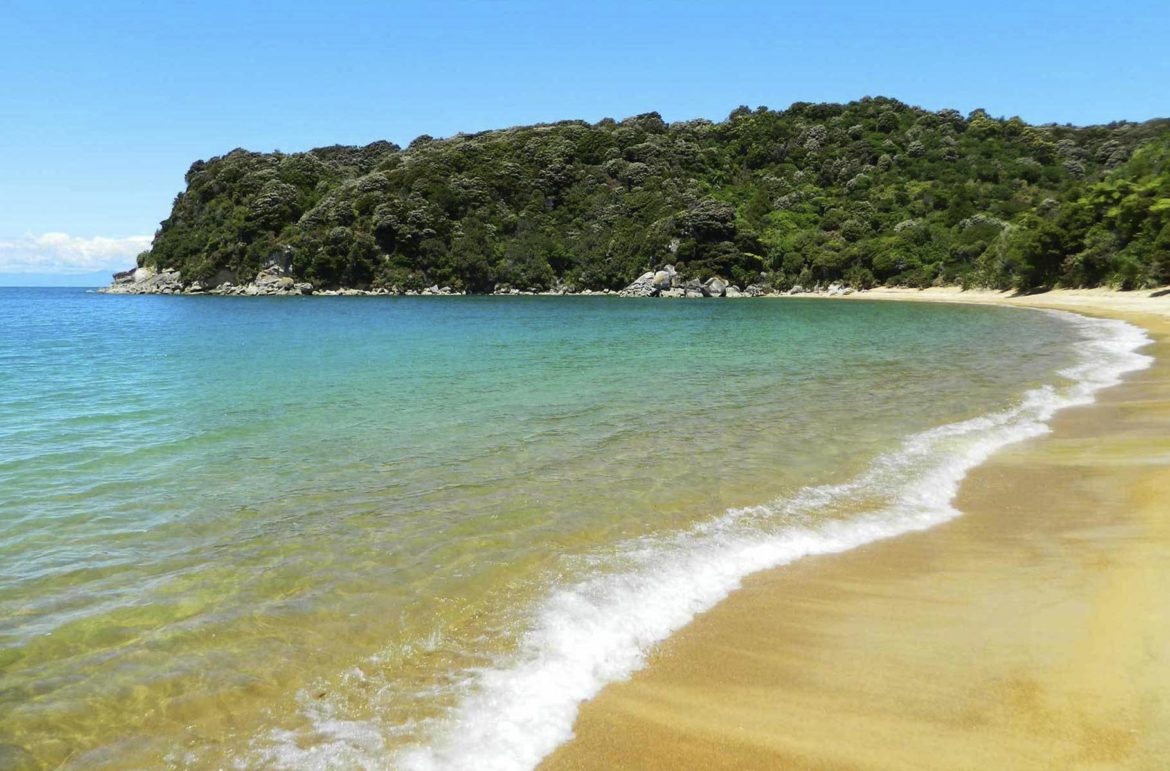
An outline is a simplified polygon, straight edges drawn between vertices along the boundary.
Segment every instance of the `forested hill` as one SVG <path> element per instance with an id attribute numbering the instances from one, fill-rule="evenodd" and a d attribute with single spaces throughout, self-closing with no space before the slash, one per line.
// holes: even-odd
<path id="1" fill-rule="evenodd" d="M 993 118 L 984 112 L 928 111 L 885 98 L 867 98 L 847 104 L 795 104 L 783 111 L 739 107 L 720 123 L 696 120 L 666 124 L 656 112 L 593 124 L 571 121 L 435 139 L 422 135 L 404 149 L 384 141 L 361 147 L 334 146 L 293 154 L 234 151 L 190 167 L 187 184 L 139 265 L 180 271 L 184 282 L 228 275 L 246 282 L 276 253 L 288 257 L 296 278 L 324 287 L 416 289 L 434 284 L 480 293 L 502 284 L 520 288 L 619 288 L 644 272 L 671 262 L 685 275 L 783 287 L 843 281 L 855 286 L 956 284 L 1007 287 L 1113 285 L 1129 288 L 1170 282 L 1170 120 L 1087 127 L 1029 125 L 1017 118 Z"/>

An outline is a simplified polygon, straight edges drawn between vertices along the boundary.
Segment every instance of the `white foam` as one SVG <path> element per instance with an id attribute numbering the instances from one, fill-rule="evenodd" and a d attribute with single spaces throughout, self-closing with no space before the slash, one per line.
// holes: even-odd
<path id="1" fill-rule="evenodd" d="M 474 686 L 426 746 L 417 746 L 392 758 L 378 757 L 365 734 L 357 742 L 346 741 L 354 726 L 329 725 L 337 746 L 315 748 L 311 757 L 283 757 L 289 765 L 381 767 L 387 765 L 420 771 L 435 769 L 515 770 L 533 768 L 550 752 L 570 737 L 579 705 L 611 682 L 625 678 L 642 667 L 649 649 L 733 592 L 747 575 L 808 556 L 844 551 L 870 542 L 930 527 L 959 515 L 951 503 L 965 474 L 1003 446 L 1048 432 L 1047 422 L 1059 409 L 1091 402 L 1099 389 L 1119 383 L 1124 374 L 1149 366 L 1153 359 L 1136 352 L 1150 341 L 1143 330 L 1120 321 L 1092 319 L 1061 313 L 1082 335 L 1079 363 L 1061 373 L 1071 383 L 1034 389 L 1013 409 L 943 426 L 907 438 L 898 451 L 879 457 L 865 473 L 844 484 L 805 489 L 793 498 L 729 512 L 676 536 L 639 540 L 626 545 L 620 555 L 626 570 L 597 573 L 575 584 L 555 588 L 540 606 L 514 660 L 479 672 Z M 849 514 L 863 501 L 875 502 L 861 514 Z"/>

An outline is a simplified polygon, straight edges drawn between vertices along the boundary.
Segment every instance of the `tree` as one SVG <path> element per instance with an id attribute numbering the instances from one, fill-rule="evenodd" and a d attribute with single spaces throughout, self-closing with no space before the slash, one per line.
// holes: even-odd
<path id="1" fill-rule="evenodd" d="M 272 252 L 291 253 L 295 276 L 323 285 L 421 286 L 446 283 L 485 292 L 500 281 L 533 288 L 564 280 L 580 287 L 620 287 L 649 268 L 673 261 L 691 271 L 779 284 L 812 280 L 928 284 L 941 281 L 1023 286 L 1106 283 L 1139 286 L 1170 279 L 1170 120 L 1096 127 L 1036 126 L 975 110 L 965 118 L 954 111 L 930 112 L 880 97 L 844 104 L 794 104 L 786 110 L 736 108 L 724 122 L 665 123 L 657 112 L 590 125 L 577 120 L 439 139 L 423 135 L 404 149 L 383 141 L 360 147 L 331 146 L 300 153 L 257 153 L 240 150 L 193 164 L 142 265 L 179 269 L 187 281 L 233 270 L 241 281 L 250 279 Z"/>

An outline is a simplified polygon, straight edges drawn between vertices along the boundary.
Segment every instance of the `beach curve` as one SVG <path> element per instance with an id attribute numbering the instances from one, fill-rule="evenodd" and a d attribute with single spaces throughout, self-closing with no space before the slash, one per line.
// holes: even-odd
<path id="1" fill-rule="evenodd" d="M 965 477 L 954 505 L 966 515 L 929 530 L 756 574 L 738 591 L 657 647 L 646 668 L 582 706 L 574 728 L 575 737 L 545 760 L 541 768 L 652 767 L 871 768 L 1102 767 L 1153 768 L 1168 748 L 1170 664 L 1161 652 L 1170 638 L 1170 624 L 1158 599 L 1170 585 L 1170 536 L 1162 513 L 1170 459 L 1170 374 L 1167 367 L 1170 306 L 1163 293 L 1057 292 L 1028 297 L 950 290 L 879 290 L 843 299 L 993 303 L 1059 309 L 1135 322 L 1155 336 L 1155 365 L 1100 394 L 1097 402 L 1055 415 L 1050 436 L 1003 449 Z"/>

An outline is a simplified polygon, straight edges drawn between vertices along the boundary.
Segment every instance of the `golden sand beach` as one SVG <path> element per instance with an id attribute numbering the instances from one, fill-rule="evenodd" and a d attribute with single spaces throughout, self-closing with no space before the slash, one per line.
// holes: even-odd
<path id="1" fill-rule="evenodd" d="M 955 503 L 964 516 L 933 529 L 756 574 L 736 593 L 657 648 L 646 668 L 582 706 L 572 739 L 546 760 L 543 769 L 793 768 L 798 769 L 1162 769 L 1170 767 L 1170 294 L 1154 292 L 1060 291 L 1025 297 L 944 290 L 874 290 L 844 299 L 997 303 L 1055 308 L 1126 319 L 1152 332 L 1154 366 L 1099 394 L 1096 403 L 1057 414 L 1050 434 L 1003 449 L 966 478 Z"/>

